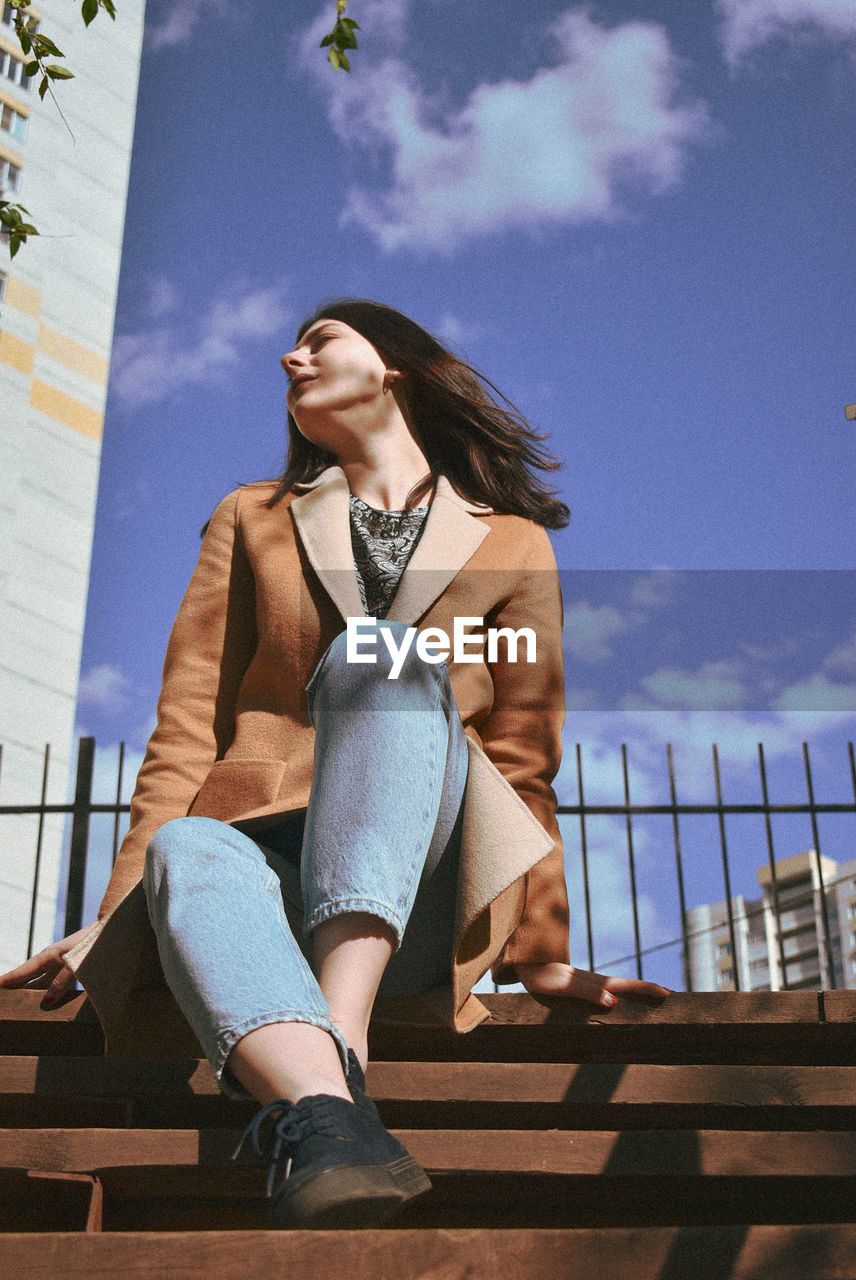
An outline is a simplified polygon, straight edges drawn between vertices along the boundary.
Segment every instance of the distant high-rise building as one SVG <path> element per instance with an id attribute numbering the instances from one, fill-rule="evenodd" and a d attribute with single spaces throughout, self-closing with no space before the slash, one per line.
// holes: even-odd
<path id="1" fill-rule="evenodd" d="M 121 0 L 114 23 L 103 12 L 87 31 L 81 21 L 80 6 L 65 0 L 39 0 L 36 11 L 43 31 L 60 47 L 75 78 L 55 85 L 60 111 L 49 95 L 40 101 L 37 80 L 27 78 L 9 4 L 0 3 L 0 186 L 5 197 L 25 205 L 39 231 L 11 260 L 6 244 L 0 245 L 0 741 L 3 745 L 0 803 L 19 804 L 39 799 L 45 742 L 52 743 L 50 800 L 66 799 L 104 417 L 143 35 L 145 0 Z M 29 925 L 37 818 L 4 819 L 0 842 L 0 970 L 24 958 Z M 45 827 L 35 947 L 49 942 L 54 927 L 62 820 L 53 818 Z"/>
<path id="2" fill-rule="evenodd" d="M 760 866 L 756 872 L 762 896 L 751 901 L 739 895 L 732 898 L 733 946 L 726 902 L 699 905 L 688 912 L 690 978 L 694 990 L 740 990 L 827 989 L 834 984 L 836 988 L 856 987 L 856 860 L 837 863 L 810 850 L 775 863 L 775 887 L 769 865 Z"/>

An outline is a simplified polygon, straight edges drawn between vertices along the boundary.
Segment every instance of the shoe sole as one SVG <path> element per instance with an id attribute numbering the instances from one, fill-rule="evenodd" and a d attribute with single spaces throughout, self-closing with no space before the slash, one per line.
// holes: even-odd
<path id="1" fill-rule="evenodd" d="M 272 1226 L 283 1229 L 351 1229 L 377 1226 L 386 1221 L 412 1200 L 430 1190 L 431 1182 L 419 1164 L 409 1155 L 384 1165 L 336 1165 L 320 1171 L 292 1188 L 286 1187 L 283 1194 L 272 1202 L 269 1215 Z"/>

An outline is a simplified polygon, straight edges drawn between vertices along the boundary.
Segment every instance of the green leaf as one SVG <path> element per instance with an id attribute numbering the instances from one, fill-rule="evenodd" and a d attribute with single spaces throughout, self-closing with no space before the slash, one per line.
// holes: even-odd
<path id="1" fill-rule="evenodd" d="M 27 76 L 33 76 L 37 74 L 39 70 L 39 62 L 35 59 L 25 64 L 24 70 Z"/>
<path id="2" fill-rule="evenodd" d="M 112 0 L 102 0 L 103 7 L 110 17 L 115 21 L 116 13 L 115 6 Z"/>
<path id="3" fill-rule="evenodd" d="M 331 64 L 335 70 L 338 70 L 340 65 L 340 56 L 338 52 L 335 48 L 331 48 L 327 56 L 327 59 Z"/>
<path id="4" fill-rule="evenodd" d="M 339 52 L 339 66 L 347 72 L 351 70 L 349 61 L 344 52 Z"/>
<path id="5" fill-rule="evenodd" d="M 49 64 L 45 69 L 47 74 L 52 80 L 56 80 L 60 79 L 65 80 L 74 78 L 74 73 L 66 68 L 56 64 Z"/>
<path id="6" fill-rule="evenodd" d="M 320 47 L 322 48 L 330 46 L 333 42 L 334 38 L 332 31 L 324 37 L 320 43 Z"/>
<path id="7" fill-rule="evenodd" d="M 10 240 L 10 257 L 14 258 L 19 248 L 21 243 L 26 241 L 26 236 L 18 236 L 13 234 Z"/>
<path id="8" fill-rule="evenodd" d="M 20 45 L 24 53 L 26 54 L 30 53 L 32 46 L 32 42 L 29 35 L 25 29 L 23 29 L 18 32 L 18 37 Z"/>
<path id="9" fill-rule="evenodd" d="M 39 97 L 43 100 L 46 94 L 48 87 L 48 80 L 46 76 L 43 76 L 38 88 Z"/>
<path id="10" fill-rule="evenodd" d="M 38 34 L 33 37 L 33 43 L 40 55 L 48 54 L 58 57 L 64 57 L 63 53 L 52 40 L 42 34 Z"/>
<path id="11" fill-rule="evenodd" d="M 81 8 L 81 14 L 85 25 L 88 27 L 97 15 L 99 7 L 98 0 L 83 0 Z"/>
<path id="12" fill-rule="evenodd" d="M 359 30 L 359 24 L 355 20 L 348 18 L 342 18 L 341 23 L 353 29 Z"/>

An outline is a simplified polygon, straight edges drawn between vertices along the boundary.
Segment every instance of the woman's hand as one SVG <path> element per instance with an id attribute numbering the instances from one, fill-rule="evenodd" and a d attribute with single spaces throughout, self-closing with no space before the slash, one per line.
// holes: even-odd
<path id="1" fill-rule="evenodd" d="M 671 993 L 669 989 L 658 984 L 642 980 L 603 975 L 558 962 L 540 964 L 516 964 L 519 979 L 530 994 L 538 996 L 564 996 L 583 1000 L 604 1008 L 614 1008 L 619 995 L 629 995 L 660 999 Z"/>
<path id="2" fill-rule="evenodd" d="M 96 925 L 90 924 L 82 929 L 48 946 L 16 968 L 0 976 L 0 988 L 20 988 L 47 989 L 41 1007 L 47 1009 L 56 1007 L 73 987 L 75 975 L 65 962 L 66 954 L 89 934 Z"/>

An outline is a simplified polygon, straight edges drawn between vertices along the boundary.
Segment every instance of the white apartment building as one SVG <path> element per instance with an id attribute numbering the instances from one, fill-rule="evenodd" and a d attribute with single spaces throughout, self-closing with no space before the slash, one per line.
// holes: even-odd
<path id="1" fill-rule="evenodd" d="M 732 946 L 726 902 L 699 905 L 688 912 L 690 978 L 694 990 L 739 990 L 830 989 L 833 972 L 835 988 L 856 988 L 856 860 L 838 863 L 809 850 L 775 863 L 775 890 L 769 864 L 756 868 L 761 897 L 750 900 L 739 895 L 731 898 L 735 938 Z"/>
<path id="2" fill-rule="evenodd" d="M 41 0 L 33 9 L 44 31 L 62 50 L 76 78 L 54 86 L 62 115 L 50 97 L 38 98 L 38 81 L 27 79 L 9 5 L 0 2 L 0 187 L 6 197 L 25 205 L 39 231 L 11 260 L 7 244 L 0 244 L 0 742 L 3 746 L 0 804 L 37 803 L 41 788 L 45 742 L 52 747 L 50 802 L 66 799 L 107 386 L 143 36 L 145 0 L 121 0 L 114 23 L 102 12 L 87 31 L 82 24 L 79 5 L 65 0 Z M 24 959 L 29 926 L 37 818 L 4 818 L 0 830 L 0 971 Z M 39 948 L 53 937 L 63 819 L 51 818 L 46 825 L 34 945 Z"/>

